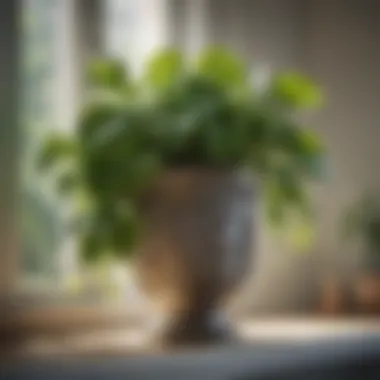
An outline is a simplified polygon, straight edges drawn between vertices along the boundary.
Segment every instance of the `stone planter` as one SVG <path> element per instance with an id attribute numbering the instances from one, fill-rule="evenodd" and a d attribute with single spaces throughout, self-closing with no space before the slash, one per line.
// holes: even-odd
<path id="1" fill-rule="evenodd" d="M 253 197 L 253 186 L 250 177 L 239 171 L 218 171 L 187 168 L 175 170 L 167 173 L 142 198 L 142 218 L 144 229 L 137 265 L 142 288 L 158 308 L 164 312 L 166 322 L 161 332 L 165 343 L 171 344 L 216 342 L 231 338 L 233 335 L 221 312 L 226 302 L 251 268 L 253 221 L 252 203 Z"/>

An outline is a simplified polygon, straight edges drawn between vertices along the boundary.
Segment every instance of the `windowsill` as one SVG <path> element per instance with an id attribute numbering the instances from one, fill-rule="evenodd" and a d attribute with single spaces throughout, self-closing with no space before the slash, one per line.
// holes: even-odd
<path id="1" fill-rule="evenodd" d="M 63 334 L 90 331 L 107 327 L 116 328 L 123 328 L 132 326 L 141 325 L 149 314 L 146 308 L 138 302 L 131 304 L 131 300 L 107 302 L 100 298 L 86 299 L 82 298 L 72 299 L 64 297 L 60 300 L 56 298 L 54 302 L 48 302 L 46 298 L 34 303 L 30 298 L 28 302 L 21 301 L 10 304 L 0 304 L 0 336 L 5 335 L 11 339 L 20 340 L 35 336 L 59 336 Z M 345 315 L 327 316 L 311 311 L 309 313 L 285 314 L 268 313 L 262 314 L 255 313 L 251 314 L 234 313 L 234 320 L 249 319 L 275 321 L 305 321 L 322 323 L 338 321 L 344 325 L 348 323 L 357 325 L 359 321 L 372 324 L 374 320 L 380 325 L 378 317 L 363 317 L 359 315 Z"/>
<path id="2" fill-rule="evenodd" d="M 53 337 L 60 337 L 72 333 L 92 331 L 109 327 L 116 328 L 121 328 L 127 326 L 133 326 L 141 320 L 141 314 L 129 310 L 123 306 L 101 304 L 61 305 L 47 305 L 29 306 L 23 306 L 12 308 L 5 308 L 0 319 L 0 336 L 5 337 L 6 341 L 12 344 L 19 344 L 25 341 L 36 338 Z"/>
<path id="3" fill-rule="evenodd" d="M 8 299 L 0 303 L 0 336 L 5 335 L 8 341 L 15 342 L 24 341 L 34 337 L 55 336 L 60 336 L 71 333 L 91 331 L 108 327 L 119 327 L 132 326 L 136 323 L 141 323 L 144 306 L 144 298 L 136 289 L 134 284 L 124 283 L 116 288 L 107 288 L 106 286 L 88 287 L 77 289 L 58 287 L 56 282 L 37 283 L 29 280 L 20 285 Z"/>
<path id="4" fill-rule="evenodd" d="M 105 357 L 156 354 L 162 351 L 149 340 L 149 330 L 141 324 L 132 324 L 128 318 L 123 318 L 121 313 L 116 310 L 98 313 L 96 317 L 92 315 L 92 329 L 88 322 L 90 314 L 88 309 L 79 316 L 78 309 L 75 313 L 75 323 L 76 329 L 73 329 L 73 315 L 66 311 L 59 316 L 51 314 L 43 317 L 51 328 L 43 330 L 46 334 L 33 335 L 7 350 L 7 357 L 14 358 L 66 358 Z M 332 319 L 300 318 L 270 318 L 262 319 L 248 318 L 235 324 L 242 339 L 243 346 L 249 345 L 270 346 L 281 346 L 285 345 L 294 346 L 328 341 L 332 342 L 347 338 L 358 339 L 368 337 L 380 339 L 380 324 L 378 319 Z M 60 321 L 60 334 L 57 336 L 58 320 Z M 26 323 L 32 321 L 24 319 L 24 328 Z M 41 318 L 41 315 L 34 315 L 35 318 Z M 38 321 L 42 326 L 44 321 Z M 53 328 L 55 334 L 50 334 Z"/>

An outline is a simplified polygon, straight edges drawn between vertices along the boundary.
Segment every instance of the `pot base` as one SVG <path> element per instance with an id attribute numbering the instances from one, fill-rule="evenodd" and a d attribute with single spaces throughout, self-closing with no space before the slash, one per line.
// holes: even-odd
<path id="1" fill-rule="evenodd" d="M 178 315 L 170 319 L 168 323 L 161 332 L 160 341 L 164 346 L 170 346 L 200 344 L 205 345 L 214 344 L 229 343 L 235 341 L 237 337 L 231 326 L 224 317 L 217 313 L 206 312 L 208 313 L 197 314 L 195 315 L 190 313 Z"/>

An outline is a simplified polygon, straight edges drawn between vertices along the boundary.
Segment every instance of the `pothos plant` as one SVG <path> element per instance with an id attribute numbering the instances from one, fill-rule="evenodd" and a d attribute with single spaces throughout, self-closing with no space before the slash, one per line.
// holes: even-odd
<path id="1" fill-rule="evenodd" d="M 140 77 L 132 76 L 125 64 L 113 60 L 101 59 L 93 62 L 88 73 L 88 96 L 73 134 L 48 136 L 39 162 L 45 170 L 59 172 L 56 178 L 60 190 L 69 194 L 75 206 L 75 215 L 79 220 L 74 229 L 79 233 L 83 257 L 88 261 L 111 255 L 122 257 L 131 253 L 139 237 L 139 197 L 163 172 L 172 168 L 189 166 L 223 170 L 242 168 L 248 169 L 259 182 L 266 200 L 268 215 L 273 223 L 279 224 L 292 212 L 309 217 L 311 211 L 305 186 L 309 180 L 318 176 L 318 164 L 324 153 L 319 138 L 297 121 L 298 111 L 320 105 L 322 98 L 318 87 L 307 77 L 295 72 L 280 73 L 273 76 L 264 88 L 257 89 L 251 79 L 251 73 L 240 58 L 231 52 L 215 46 L 203 52 L 194 60 L 185 59 L 179 51 L 169 50 L 161 51 L 148 60 Z"/>

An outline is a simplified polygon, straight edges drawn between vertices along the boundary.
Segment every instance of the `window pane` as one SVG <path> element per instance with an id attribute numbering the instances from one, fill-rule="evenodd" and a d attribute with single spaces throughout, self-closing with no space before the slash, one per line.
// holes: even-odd
<path id="1" fill-rule="evenodd" d="M 73 15 L 78 6 L 77 1 L 47 0 L 24 0 L 22 40 L 22 119 L 23 131 L 22 184 L 22 246 L 21 263 L 22 269 L 21 290 L 34 293 L 42 290 L 43 294 L 71 301 L 87 299 L 91 301 L 122 299 L 129 293 L 136 301 L 136 292 L 131 276 L 127 275 L 126 267 L 115 269 L 113 265 L 103 266 L 92 271 L 79 268 L 75 248 L 75 241 L 69 237 L 64 226 L 64 219 L 67 206 L 54 190 L 52 179 L 38 171 L 36 165 L 37 155 L 43 139 L 49 131 L 59 128 L 74 128 L 75 109 L 79 102 L 77 90 L 80 79 L 77 74 L 84 71 L 75 66 L 82 63 L 76 56 L 81 47 L 73 45 L 83 38 L 77 38 L 76 34 L 80 30 L 75 23 L 81 21 Z M 137 65 L 152 48 L 157 46 L 162 23 L 161 1 L 133 0 L 104 0 L 104 44 L 107 55 L 121 57 Z"/>
<path id="2" fill-rule="evenodd" d="M 21 112 L 23 145 L 22 169 L 22 248 L 21 261 L 22 269 L 27 276 L 42 278 L 54 278 L 58 273 L 57 259 L 58 247 L 62 237 L 59 216 L 55 201 L 47 183 L 45 184 L 35 167 L 35 157 L 43 135 L 54 125 L 54 112 L 56 99 L 56 92 L 57 66 L 55 50 L 58 32 L 57 24 L 59 8 L 59 0 L 29 0 L 24 2 L 22 18 L 23 23 L 22 36 L 22 80 L 21 84 L 22 96 Z"/>
<path id="3" fill-rule="evenodd" d="M 166 0 L 105 0 L 105 45 L 107 52 L 113 56 L 120 57 L 126 60 L 131 68 L 136 73 L 139 75 L 143 61 L 155 50 L 167 44 L 168 40 L 168 13 L 169 2 Z"/>
<path id="4" fill-rule="evenodd" d="M 68 234 L 64 222 L 67 206 L 54 189 L 52 178 L 39 172 L 36 164 L 39 150 L 44 137 L 50 131 L 75 127 L 73 120 L 77 104 L 78 72 L 82 71 L 75 65 L 82 64 L 80 54 L 76 55 L 76 33 L 80 30 L 74 22 L 79 22 L 75 13 L 77 3 L 73 1 L 50 0 L 24 0 L 22 14 L 23 27 L 22 32 L 22 78 L 21 85 L 22 99 L 21 110 L 23 143 L 21 175 L 22 189 L 22 228 L 21 277 L 19 290 L 28 296 L 42 296 L 42 300 L 90 302 L 119 299 L 125 290 L 126 273 L 108 265 L 90 270 L 79 268 L 75 248 L 75 242 Z M 106 31 L 112 31 L 114 23 L 106 23 Z M 119 14 L 119 24 L 126 20 L 125 14 Z M 118 41 L 118 52 L 122 50 Z M 110 52 L 113 46 L 110 42 Z"/>

